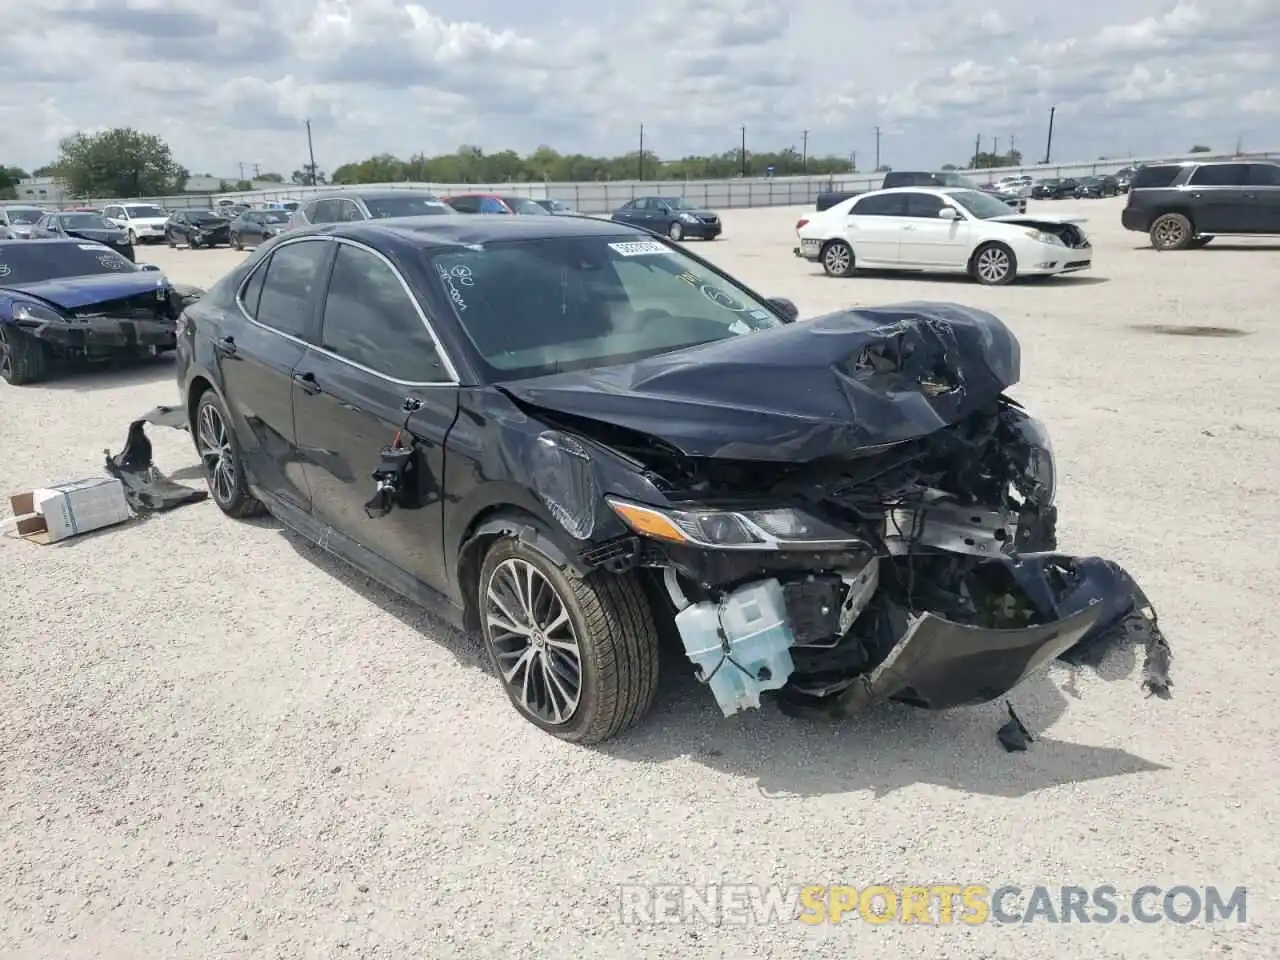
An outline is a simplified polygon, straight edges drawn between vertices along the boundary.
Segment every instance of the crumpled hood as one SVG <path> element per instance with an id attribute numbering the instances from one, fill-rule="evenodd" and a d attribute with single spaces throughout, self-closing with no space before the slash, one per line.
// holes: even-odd
<path id="1" fill-rule="evenodd" d="M 95 304 L 124 299 L 166 288 L 167 282 L 162 273 L 150 271 L 122 271 L 114 274 L 64 278 L 31 283 L 9 285 L 8 289 L 27 293 L 56 304 L 65 309 L 74 309 Z"/>
<path id="2" fill-rule="evenodd" d="M 859 450 L 923 436 L 949 425 L 990 402 L 1020 378 L 1020 347 L 1013 333 L 993 314 L 953 303 L 912 302 L 875 308 L 853 309 L 622 365 L 543 376 L 499 385 L 518 401 L 547 410 L 607 423 L 657 438 L 689 456 L 782 462 L 804 462 L 827 456 L 847 456 Z"/>
<path id="3" fill-rule="evenodd" d="M 1087 217 L 1072 215 L 1046 214 L 1041 213 L 1030 214 L 1010 213 L 1012 214 L 986 218 L 990 222 L 1007 223 L 1032 227 L 1042 224 L 1058 225 L 1079 224 L 1089 222 Z"/>

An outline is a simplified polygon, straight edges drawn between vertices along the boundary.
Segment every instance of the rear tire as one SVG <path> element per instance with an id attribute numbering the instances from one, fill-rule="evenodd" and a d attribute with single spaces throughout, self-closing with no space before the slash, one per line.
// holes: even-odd
<path id="1" fill-rule="evenodd" d="M 820 261 L 827 275 L 838 278 L 846 278 L 852 275 L 855 269 L 855 255 L 850 245 L 845 240 L 830 240 L 823 248 L 820 255 Z"/>
<path id="2" fill-rule="evenodd" d="M 1156 250 L 1165 251 L 1183 250 L 1191 245 L 1195 236 L 1193 227 L 1189 219 L 1182 214 L 1170 213 L 1158 217 L 1153 223 L 1150 229 L 1150 243 Z"/>
<path id="3" fill-rule="evenodd" d="M 556 564 L 534 546 L 513 538 L 501 538 L 489 549 L 481 568 L 477 589 L 482 631 L 497 676 L 514 707 L 526 720 L 560 739 L 577 744 L 598 744 L 636 724 L 651 708 L 657 689 L 659 673 L 659 642 L 652 609 L 636 574 L 615 575 L 599 571 L 582 578 Z M 577 678 L 576 697 L 562 696 Z M 504 629 L 494 621 L 505 621 L 517 629 Z M 558 666 L 554 676 L 546 671 Z"/>
<path id="4" fill-rule="evenodd" d="M 191 430 L 211 497 L 223 513 L 232 518 L 241 519 L 263 514 L 266 508 L 249 491 L 243 467 L 244 459 L 238 440 L 231 426 L 231 419 L 224 405 L 215 392 L 210 388 L 199 397 L 192 419 Z"/>
<path id="5" fill-rule="evenodd" d="M 1006 285 L 1012 282 L 1017 272 L 1016 258 L 1012 250 L 1001 242 L 988 242 L 979 247 L 974 253 L 970 266 L 971 274 L 977 282 L 983 285 Z"/>
<path id="6" fill-rule="evenodd" d="M 14 386 L 28 385 L 44 379 L 47 369 L 48 355 L 45 344 L 16 326 L 0 324 L 0 379 Z"/>

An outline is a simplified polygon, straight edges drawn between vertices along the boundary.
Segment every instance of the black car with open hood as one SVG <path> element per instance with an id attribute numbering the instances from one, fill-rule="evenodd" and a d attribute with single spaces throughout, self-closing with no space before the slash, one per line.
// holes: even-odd
<path id="1" fill-rule="evenodd" d="M 842 311 L 799 322 L 790 301 L 765 298 L 668 239 L 616 223 L 575 217 L 425 218 L 304 228 L 261 248 L 187 311 L 178 342 L 179 402 L 153 421 L 189 426 L 215 503 L 234 518 L 266 511 L 392 588 L 480 633 L 511 703 L 530 721 L 565 740 L 597 743 L 635 723 L 652 705 L 660 667 L 694 670 L 726 716 L 773 698 L 789 712 L 841 715 L 890 699 L 937 710 L 998 699 L 1053 659 L 1087 659 L 1113 642 L 1142 638 L 1147 654 L 1142 683 L 1149 693 L 1168 696 L 1168 649 L 1147 599 L 1125 570 L 1106 560 L 1057 552 L 1056 464 L 1046 430 L 1008 394 L 1020 377 L 1020 344 L 998 317 L 958 304 L 917 302 Z"/>

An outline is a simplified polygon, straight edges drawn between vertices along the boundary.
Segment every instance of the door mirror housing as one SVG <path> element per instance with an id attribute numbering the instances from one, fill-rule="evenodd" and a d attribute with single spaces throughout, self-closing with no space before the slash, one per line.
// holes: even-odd
<path id="1" fill-rule="evenodd" d="M 799 310 L 795 303 L 788 298 L 776 297 L 770 297 L 767 301 L 782 317 L 788 323 L 793 322 L 799 317 Z"/>
<path id="2" fill-rule="evenodd" d="M 140 264 L 140 268 L 142 271 L 155 272 L 160 272 L 161 268 L 157 265 L 152 263 Z"/>
<path id="3" fill-rule="evenodd" d="M 948 206 L 944 206 L 937 213 L 938 218 L 946 220 L 954 220 L 959 219 L 959 213 L 954 207 Z"/>

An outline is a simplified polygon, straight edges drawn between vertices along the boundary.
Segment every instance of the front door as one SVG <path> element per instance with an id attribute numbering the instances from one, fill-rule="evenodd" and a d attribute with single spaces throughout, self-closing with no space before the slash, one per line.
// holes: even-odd
<path id="1" fill-rule="evenodd" d="M 946 204 L 943 198 L 935 194 L 914 193 L 906 195 L 906 215 L 902 220 L 901 242 L 898 257 L 904 266 L 917 266 L 935 269 L 959 269 L 967 265 L 971 224 L 957 211 L 958 219 L 949 220 L 939 217 L 939 213 Z"/>
<path id="2" fill-rule="evenodd" d="M 213 347 L 225 396 L 252 481 L 301 510 L 309 509 L 311 497 L 296 448 L 293 375 L 314 326 L 321 280 L 332 248 L 325 240 L 304 240 L 282 245 L 252 273 L 239 294 L 239 302 L 249 318 L 232 328 L 216 331 Z"/>
<path id="3" fill-rule="evenodd" d="M 442 362 L 424 314 L 396 269 L 372 249 L 342 240 L 337 248 L 324 306 L 318 349 L 309 350 L 295 372 L 297 444 L 312 495 L 314 517 L 439 592 L 448 589 L 443 537 L 445 442 L 457 412 L 457 388 Z M 384 516 L 371 516 L 366 508 L 377 489 L 373 474 L 381 464 L 381 451 L 398 441 L 415 449 L 419 475 L 414 503 L 395 506 Z"/>

